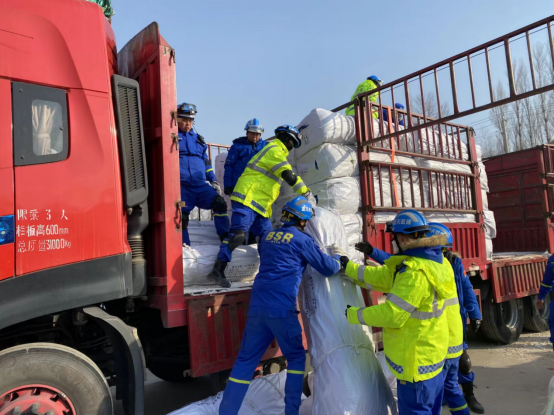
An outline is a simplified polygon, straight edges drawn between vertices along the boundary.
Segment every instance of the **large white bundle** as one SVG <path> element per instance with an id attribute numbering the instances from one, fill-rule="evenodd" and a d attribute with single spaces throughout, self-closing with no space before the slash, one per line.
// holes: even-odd
<path id="1" fill-rule="evenodd" d="M 185 246 L 183 248 L 183 264 L 184 286 L 199 285 L 214 285 L 214 282 L 207 280 L 207 276 L 213 268 L 219 249 L 219 245 L 199 245 L 192 247 Z M 248 246 L 240 246 L 234 250 L 232 260 L 227 266 L 225 273 L 228 280 L 232 282 L 253 282 L 254 278 L 258 271 L 259 265 L 259 255 L 257 249 L 257 245 L 250 245 Z"/>
<path id="2" fill-rule="evenodd" d="M 317 201 L 318 206 L 332 210 L 341 215 L 346 214 L 354 214 L 361 206 L 361 197 L 359 179 L 351 177 L 339 178 L 331 179 L 309 186 Z"/>
<path id="3" fill-rule="evenodd" d="M 302 146 L 295 150 L 296 156 L 298 159 L 311 150 L 325 143 L 330 143 L 346 145 L 351 144 L 355 144 L 356 140 L 355 127 L 354 118 L 322 109 L 318 108 L 313 110 L 298 124 L 297 128 L 304 126 L 308 126 L 301 132 L 303 137 Z"/>
<path id="4" fill-rule="evenodd" d="M 355 249 L 354 245 L 349 245 L 346 252 L 350 260 L 359 264 L 364 264 L 365 259 L 364 254 L 359 251 Z"/>
<path id="5" fill-rule="evenodd" d="M 194 247 L 197 245 L 218 245 L 221 243 L 216 231 L 214 221 L 190 221 L 187 229 L 188 231 L 190 241 L 192 246 Z"/>
<path id="6" fill-rule="evenodd" d="M 282 415 L 285 409 L 284 396 L 284 392 L 286 377 L 286 370 L 276 374 L 260 377 L 252 381 L 250 385 L 238 415 Z M 216 395 L 195 403 L 186 406 L 169 414 L 170 415 L 218 415 L 219 409 L 223 395 L 223 391 Z M 301 396 L 304 400 L 304 395 Z"/>
<path id="7" fill-rule="evenodd" d="M 484 220 L 485 230 L 486 234 L 492 239 L 496 238 L 497 234 L 496 231 L 496 223 L 495 221 L 494 212 L 488 210 L 484 210 L 483 212 L 484 216 Z"/>
<path id="8" fill-rule="evenodd" d="M 344 317 L 345 304 L 364 307 L 364 302 L 359 287 L 341 278 L 340 274 L 326 278 L 308 266 L 303 279 L 301 301 L 303 311 L 307 321 L 311 363 L 315 370 L 313 393 L 313 413 L 319 415 L 379 415 L 391 413 L 396 414 L 396 408 L 392 394 L 382 369 L 375 355 L 370 326 L 350 325 Z M 308 222 L 306 230 L 323 250 L 335 243 L 347 250 L 347 240 L 345 230 L 339 217 L 331 212 L 317 207 L 316 216 Z"/>
<path id="9" fill-rule="evenodd" d="M 355 147 L 333 144 L 324 144 L 307 153 L 298 159 L 297 164 L 298 173 L 306 185 L 310 185 L 316 183 L 332 178 L 347 177 L 359 175 L 357 153 Z"/>
<path id="10" fill-rule="evenodd" d="M 210 210 L 206 210 L 198 208 L 195 208 L 190 212 L 189 217 L 189 221 L 210 221 L 212 218 L 212 211 Z"/>
<path id="11" fill-rule="evenodd" d="M 345 227 L 345 230 L 349 246 L 352 246 L 357 243 L 362 241 L 362 234 L 363 221 L 361 213 L 357 212 L 359 213 L 353 214 L 341 215 L 340 217 L 344 227 Z"/>

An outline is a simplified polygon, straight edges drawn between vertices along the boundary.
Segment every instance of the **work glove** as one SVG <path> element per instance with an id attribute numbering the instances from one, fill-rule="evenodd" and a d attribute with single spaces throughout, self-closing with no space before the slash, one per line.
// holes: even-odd
<path id="1" fill-rule="evenodd" d="M 342 266 L 343 271 L 344 269 L 345 271 L 347 266 L 350 261 L 349 257 L 345 255 L 344 255 L 340 257 L 340 261 Z"/>
<path id="2" fill-rule="evenodd" d="M 337 255 L 341 257 L 344 256 L 348 255 L 347 254 L 340 246 L 335 243 L 330 248 L 331 257 Z"/>
<path id="3" fill-rule="evenodd" d="M 224 194 L 228 196 L 232 196 L 231 195 L 234 189 L 234 188 L 230 186 L 225 188 L 224 189 Z"/>
<path id="4" fill-rule="evenodd" d="M 474 333 L 476 333 L 479 329 L 481 326 L 482 320 L 471 320 L 471 322 L 473 326 Z"/>
<path id="5" fill-rule="evenodd" d="M 317 201 L 310 190 L 307 191 L 307 192 L 303 194 L 303 195 L 313 207 L 317 206 Z"/>
<path id="6" fill-rule="evenodd" d="M 345 315 L 348 319 L 348 309 L 352 307 L 349 305 L 347 305 L 347 308 L 345 310 Z"/>
<path id="7" fill-rule="evenodd" d="M 370 256 L 373 252 L 374 249 L 372 245 L 368 242 L 360 242 L 355 244 L 355 249 L 360 252 L 364 253 L 366 255 Z"/>
<path id="8" fill-rule="evenodd" d="M 212 181 L 211 184 L 212 188 L 217 192 L 219 196 L 222 196 L 222 191 L 220 186 L 218 182 L 216 181 Z"/>

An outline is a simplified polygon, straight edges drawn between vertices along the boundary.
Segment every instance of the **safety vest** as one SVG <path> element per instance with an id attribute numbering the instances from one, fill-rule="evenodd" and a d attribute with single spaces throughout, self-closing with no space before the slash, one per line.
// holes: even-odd
<path id="1" fill-rule="evenodd" d="M 358 95 L 372 90 L 378 87 L 376 85 L 372 80 L 367 80 L 359 84 L 355 92 L 352 96 L 350 101 L 354 101 Z M 355 105 L 353 104 L 346 108 L 345 115 L 355 116 L 355 109 L 354 111 Z M 376 103 L 380 93 L 374 93 L 369 96 L 369 98 L 372 102 Z M 373 109 L 373 118 L 378 118 L 378 114 L 377 109 Z"/>
<path id="2" fill-rule="evenodd" d="M 287 147 L 279 140 L 277 139 L 265 146 L 262 150 L 252 157 L 238 181 L 231 195 L 231 200 L 242 203 L 261 215 L 265 217 L 270 217 L 272 213 L 271 206 L 279 195 L 282 182 L 281 175 L 286 170 L 293 170 L 287 159 L 288 153 Z M 298 176 L 296 182 L 292 188 L 297 194 L 301 195 L 305 193 L 309 190 L 300 177 Z"/>
<path id="3" fill-rule="evenodd" d="M 445 309 L 459 306 L 452 267 L 445 259 L 442 264 L 429 260 L 410 256 L 396 255 L 386 260 L 383 267 L 375 267 L 359 265 L 351 261 L 346 267 L 346 275 L 360 286 L 382 292 L 388 292 L 387 298 L 384 304 L 365 308 L 354 308 L 348 315 L 348 320 L 353 324 L 362 324 L 383 327 L 383 342 L 386 361 L 393 374 L 401 381 L 415 382 L 430 379 L 442 372 L 450 343 L 448 319 Z"/>

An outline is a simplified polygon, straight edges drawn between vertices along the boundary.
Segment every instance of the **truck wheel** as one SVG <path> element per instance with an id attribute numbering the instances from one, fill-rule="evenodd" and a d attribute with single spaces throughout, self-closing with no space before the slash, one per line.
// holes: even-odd
<path id="1" fill-rule="evenodd" d="M 537 295 L 535 295 L 524 298 L 524 328 L 529 331 L 534 332 L 541 332 L 549 330 L 549 325 L 550 303 L 549 298 L 546 299 L 543 309 L 539 311 L 536 306 Z"/>
<path id="2" fill-rule="evenodd" d="M 224 390 L 227 384 L 229 377 L 231 373 L 231 369 L 209 374 L 212 391 L 215 395 L 216 394 Z"/>
<path id="3" fill-rule="evenodd" d="M 93 361 L 81 353 L 68 347 L 49 343 L 31 343 L 13 347 L 0 352 L 0 415 L 22 414 L 113 415 L 113 405 L 108 385 L 103 374 Z"/>
<path id="4" fill-rule="evenodd" d="M 148 366 L 148 370 L 155 376 L 163 380 L 168 382 L 179 383 L 184 383 L 192 379 L 192 377 L 188 376 L 187 377 L 183 376 L 184 371 L 188 369 L 183 365 L 181 366 L 170 363 L 150 363 Z"/>
<path id="5" fill-rule="evenodd" d="M 271 359 L 264 362 L 262 366 L 262 371 L 264 376 L 266 375 L 279 373 L 287 368 L 286 361 L 287 360 L 283 357 L 279 357 L 277 358 Z"/>
<path id="6" fill-rule="evenodd" d="M 507 301 L 500 303 L 493 303 L 492 298 L 488 298 L 482 305 L 483 316 L 482 329 L 484 333 L 490 341 L 505 344 L 510 344 L 518 340 L 522 332 L 524 319 L 523 301 L 520 299 Z"/>

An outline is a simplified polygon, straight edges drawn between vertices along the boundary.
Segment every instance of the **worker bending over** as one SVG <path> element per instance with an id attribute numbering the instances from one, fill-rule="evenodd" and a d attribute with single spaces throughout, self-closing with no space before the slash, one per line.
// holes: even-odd
<path id="1" fill-rule="evenodd" d="M 184 103 L 178 106 L 177 112 L 178 124 L 180 176 L 181 192 L 181 200 L 185 202 L 185 206 L 182 210 L 183 214 L 183 242 L 190 246 L 190 241 L 187 229 L 188 225 L 190 212 L 196 207 L 208 210 L 213 210 L 215 229 L 222 240 L 229 231 L 229 221 L 225 199 L 221 195 L 221 188 L 216 180 L 213 168 L 207 154 L 207 146 L 203 137 L 192 130 L 197 111 L 195 105 Z"/>
<path id="2" fill-rule="evenodd" d="M 302 341 L 302 329 L 298 319 L 297 296 L 303 272 L 308 264 L 324 276 L 329 277 L 340 271 L 340 256 L 332 251 L 333 257 L 324 254 L 316 244 L 313 238 L 304 232 L 307 223 L 314 214 L 312 204 L 304 197 L 300 196 L 286 203 L 283 209 L 281 221 L 283 225 L 280 229 L 263 234 L 259 245 L 260 267 L 252 288 L 248 316 L 240 350 L 229 378 L 219 410 L 220 415 L 238 415 L 243 400 L 256 368 L 272 341 L 276 339 L 287 361 L 287 378 L 285 386 L 285 415 L 297 415 L 300 407 L 305 366 L 305 353 Z"/>
<path id="3" fill-rule="evenodd" d="M 208 275 L 208 279 L 223 287 L 230 287 L 231 283 L 226 278 L 224 272 L 227 265 L 232 259 L 232 251 L 242 244 L 246 237 L 246 232 L 250 231 L 255 236 L 260 236 L 264 233 L 272 230 L 270 219 L 272 205 L 279 195 L 281 185 L 284 180 L 296 193 L 307 197 L 309 201 L 315 204 L 315 199 L 300 177 L 292 172 L 292 168 L 286 159 L 291 149 L 300 147 L 302 138 L 298 130 L 288 124 L 275 129 L 276 139 L 267 145 L 248 162 L 231 195 L 232 207 L 233 212 L 232 217 L 231 229 L 227 237 L 223 240 L 212 272 Z"/>
<path id="4" fill-rule="evenodd" d="M 547 296 L 552 290 L 553 285 L 554 281 L 554 255 L 551 255 L 548 260 L 541 284 L 536 305 L 540 312 L 544 307 L 544 303 Z M 554 346 L 554 299 L 550 301 L 550 317 L 549 321 L 550 329 L 550 341 Z"/>
<path id="5" fill-rule="evenodd" d="M 442 373 L 450 343 L 449 320 L 445 311 L 447 307 L 458 303 L 452 267 L 443 257 L 441 246 L 446 245 L 446 237 L 442 235 L 427 237 L 428 223 L 421 213 L 410 209 L 398 213 L 393 222 L 387 225 L 387 232 L 392 233 L 394 254 L 383 261 L 384 266 L 373 267 L 355 264 L 346 257 L 340 257 L 346 276 L 358 285 L 388 294 L 385 303 L 367 308 L 347 307 L 346 314 L 350 324 L 362 324 L 375 327 L 382 327 L 385 358 L 390 369 L 397 379 L 399 414 L 404 415 L 441 414 L 444 381 Z"/>
<path id="6" fill-rule="evenodd" d="M 253 156 L 266 146 L 267 142 L 260 138 L 265 129 L 255 117 L 247 123 L 245 128 L 246 136 L 235 139 L 229 150 L 225 163 L 224 182 L 224 193 L 230 197 L 239 178 L 245 170 L 247 164 Z M 249 229 L 249 244 L 255 243 L 255 237 Z"/>
<path id="7" fill-rule="evenodd" d="M 370 91 L 379 87 L 383 85 L 383 81 L 379 77 L 372 75 L 359 85 L 354 93 L 351 98 L 351 101 L 354 101 L 358 95 Z M 345 115 L 355 116 L 355 105 L 353 104 L 346 108 Z M 374 93 L 369 96 L 370 101 L 377 103 L 379 93 Z M 372 110 L 373 112 L 373 118 L 378 118 L 378 113 L 376 110 Z"/>

